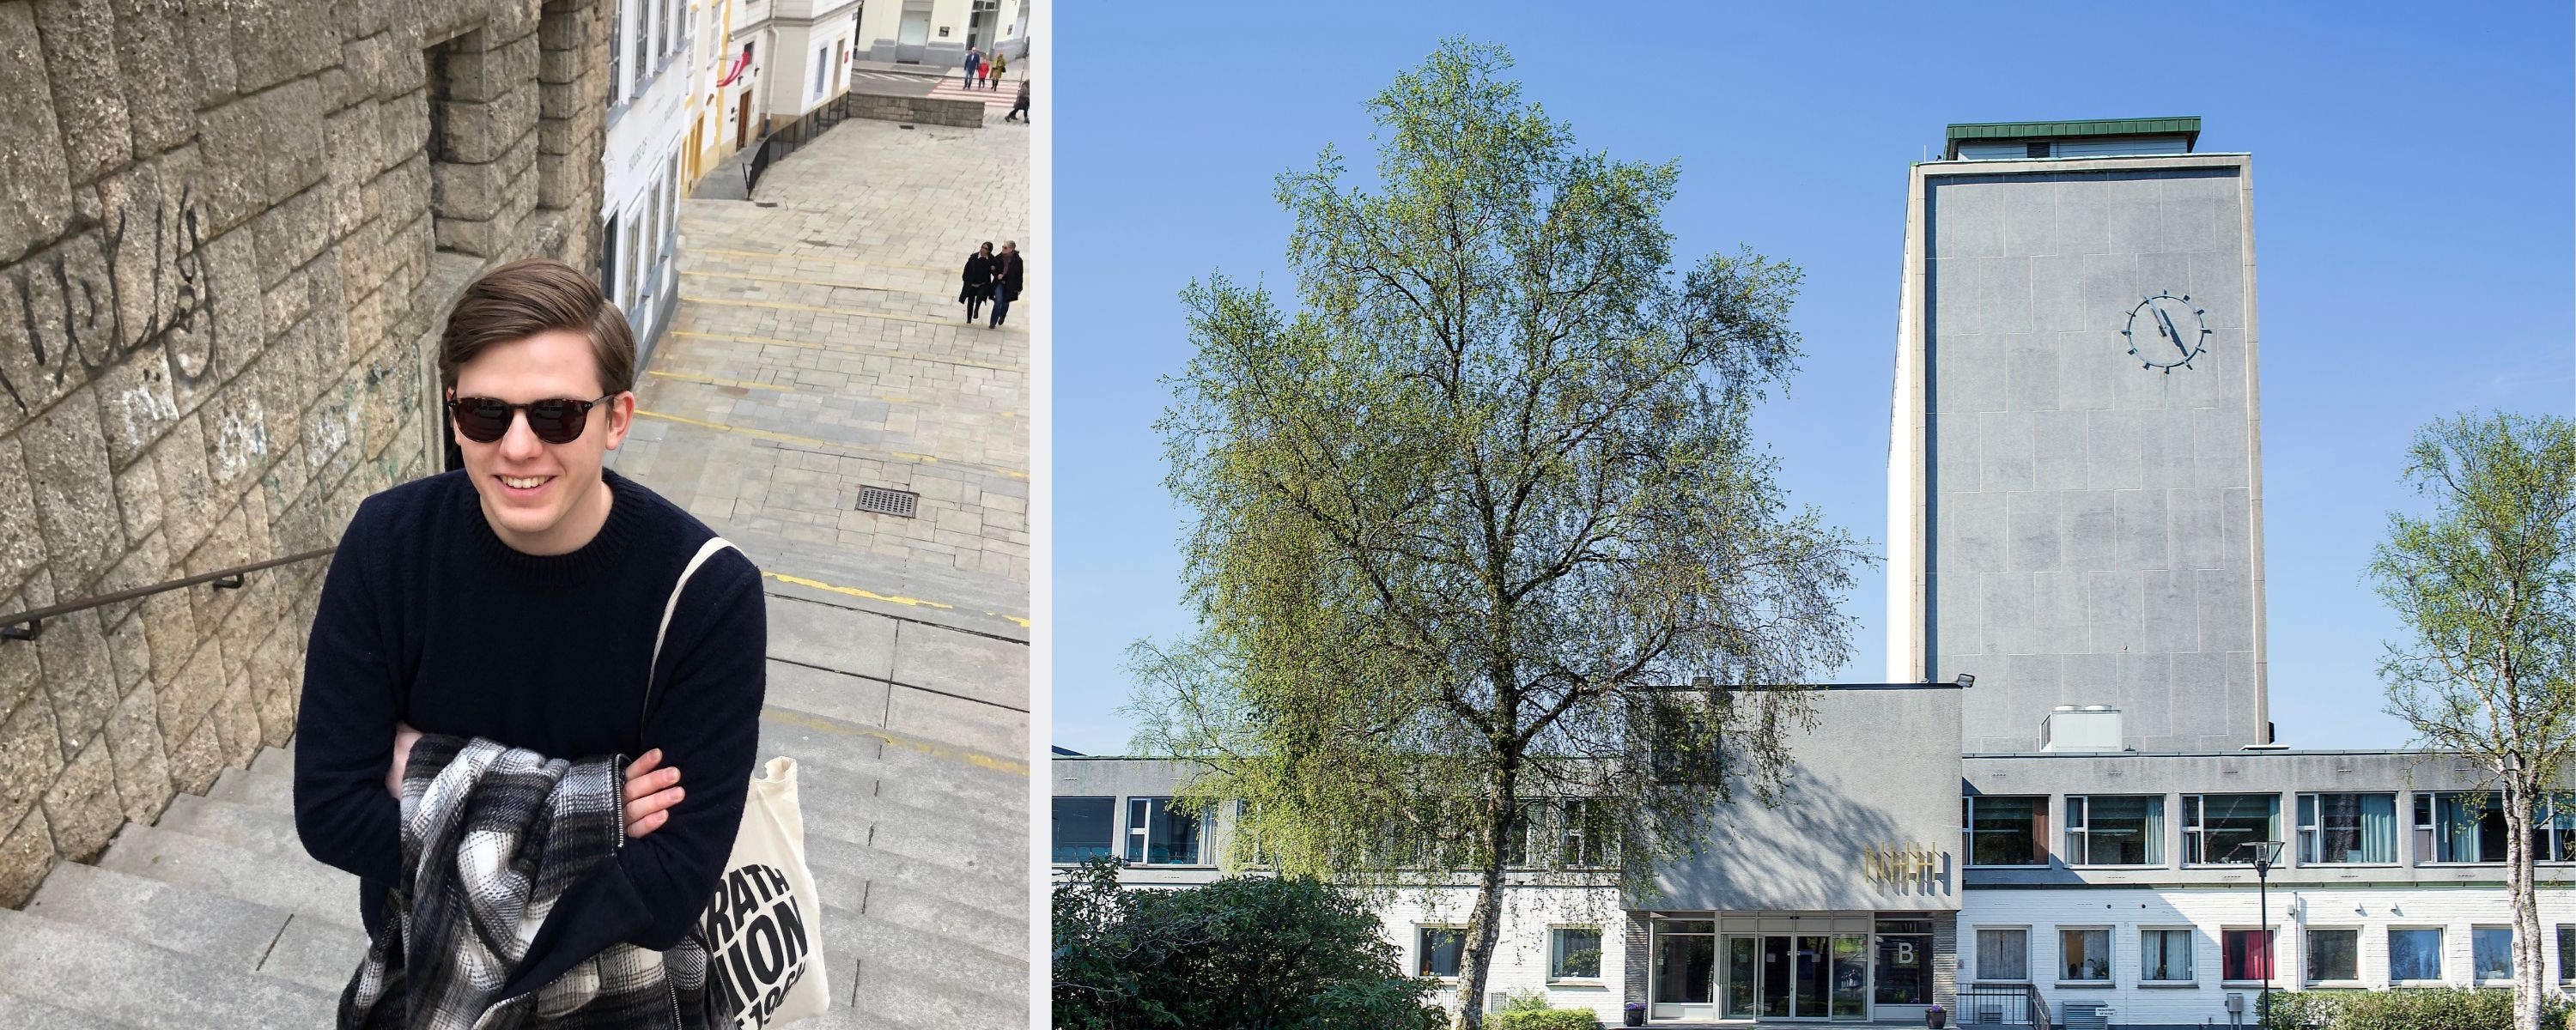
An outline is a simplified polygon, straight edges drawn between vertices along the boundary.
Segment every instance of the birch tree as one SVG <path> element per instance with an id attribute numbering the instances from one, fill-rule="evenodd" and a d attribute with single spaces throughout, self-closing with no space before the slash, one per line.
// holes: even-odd
<path id="1" fill-rule="evenodd" d="M 1810 718 L 1804 684 L 1846 659 L 1850 621 L 1835 606 L 1862 554 L 1850 537 L 1789 506 L 1750 424 L 1755 406 L 1794 372 L 1798 339 L 1788 320 L 1798 269 L 1747 250 L 1678 267 L 1661 212 L 1674 197 L 1679 168 L 1579 151 L 1570 128 L 1523 98 L 1502 50 L 1451 40 L 1369 103 L 1378 131 L 1375 176 L 1354 185 L 1337 150 L 1277 180 L 1276 199 L 1292 216 L 1293 312 L 1265 288 L 1214 276 L 1184 292 L 1195 351 L 1163 421 L 1171 491 L 1193 514 L 1184 587 L 1199 619 L 1191 637 L 1137 648 L 1143 749 L 1195 759 L 1209 771 L 1186 784 L 1182 807 L 1242 801 L 1231 858 L 1377 887 L 1453 884 L 1474 889 L 1456 985 L 1461 1022 L 1474 1029 L 1497 941 L 1506 869 L 1530 862 L 1605 868 L 1562 875 L 1643 889 L 1659 864 L 1701 847 L 1718 806 L 1741 791 L 1768 798 L 1786 761 L 1784 735 Z"/>
<path id="2" fill-rule="evenodd" d="M 2389 711 L 2409 723 L 2421 745 L 2476 761 L 2502 795 L 2513 920 L 2514 1009 L 2516 1030 L 2540 1030 L 2544 1001 L 2543 937 L 2536 906 L 2533 827 L 2536 810 L 2565 779 L 2576 738 L 2576 536 L 2576 423 L 2560 417 L 2500 415 L 2440 420 L 2418 432 L 2403 475 L 2435 508 L 2424 518 L 2395 512 L 2369 571 L 2380 593 L 2405 621 L 2412 636 L 2389 644 L 2380 671 L 2388 687 Z"/>

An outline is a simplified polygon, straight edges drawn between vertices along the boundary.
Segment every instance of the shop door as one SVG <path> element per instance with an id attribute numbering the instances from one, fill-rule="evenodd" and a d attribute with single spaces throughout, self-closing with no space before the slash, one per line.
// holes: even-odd
<path id="1" fill-rule="evenodd" d="M 897 43 L 897 62 L 902 63 L 920 63 L 925 53 L 930 27 L 930 10 L 923 8 L 905 10 L 900 18 Z"/>

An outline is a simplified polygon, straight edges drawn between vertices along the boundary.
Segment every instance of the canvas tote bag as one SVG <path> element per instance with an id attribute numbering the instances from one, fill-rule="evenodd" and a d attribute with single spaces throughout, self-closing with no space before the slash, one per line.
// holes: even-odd
<path id="1" fill-rule="evenodd" d="M 738 836 L 700 928 L 710 955 L 709 997 L 742 1030 L 774 1027 L 827 1012 L 831 998 L 820 923 L 823 906 L 807 864 L 794 758 L 782 756 L 769 760 L 751 777 Z M 687 565 L 670 595 L 655 641 L 654 668 L 682 590 L 700 566 L 717 552 L 734 546 L 719 536 L 708 541 Z"/>

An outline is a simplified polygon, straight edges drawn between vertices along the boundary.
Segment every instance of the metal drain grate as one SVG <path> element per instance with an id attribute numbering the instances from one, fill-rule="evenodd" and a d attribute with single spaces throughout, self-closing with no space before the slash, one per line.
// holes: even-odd
<path id="1" fill-rule="evenodd" d="M 918 494 L 914 492 L 902 491 L 864 485 L 860 490 L 856 510 L 912 519 L 916 514 Z"/>

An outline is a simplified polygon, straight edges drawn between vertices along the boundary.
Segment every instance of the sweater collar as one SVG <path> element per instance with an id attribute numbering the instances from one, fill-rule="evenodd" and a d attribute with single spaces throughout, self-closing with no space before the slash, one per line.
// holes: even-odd
<path id="1" fill-rule="evenodd" d="M 599 532 L 581 548 L 559 555 L 531 555 L 509 546 L 492 529 L 481 508 L 478 494 L 470 481 L 463 481 L 463 503 L 473 534 L 496 563 L 519 577 L 538 583 L 570 583 L 588 580 L 617 565 L 630 552 L 647 516 L 647 499 L 641 486 L 611 470 L 602 469 L 603 478 L 611 492 L 611 508 Z"/>

